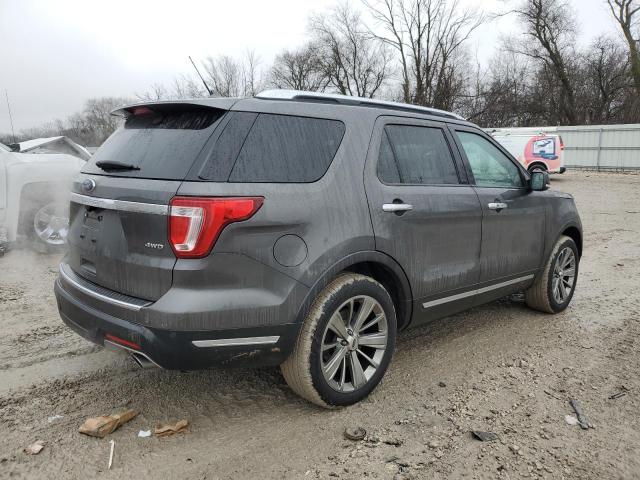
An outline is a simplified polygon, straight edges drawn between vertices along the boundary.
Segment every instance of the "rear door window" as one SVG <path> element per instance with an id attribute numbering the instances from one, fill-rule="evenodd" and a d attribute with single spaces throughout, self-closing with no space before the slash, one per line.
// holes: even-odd
<path id="1" fill-rule="evenodd" d="M 157 179 L 183 179 L 186 175 L 225 111 L 218 109 L 188 105 L 165 104 L 146 107 L 133 107 L 124 123 L 96 152 L 83 168 L 84 173 Z M 115 161 L 133 165 L 137 170 L 104 170 L 94 165 L 99 161 Z"/>
<path id="2" fill-rule="evenodd" d="M 442 129 L 434 127 L 429 127 L 406 125 L 387 125 L 384 130 L 382 137 L 378 163 L 378 176 L 382 182 L 393 184 L 432 185 L 452 184 L 458 184 L 459 180 L 453 157 Z"/>
<path id="3" fill-rule="evenodd" d="M 321 178 L 330 166 L 344 135 L 345 127 L 343 123 L 335 120 L 271 114 L 259 114 L 244 142 L 229 176 L 228 182 L 306 183 L 315 181 Z"/>

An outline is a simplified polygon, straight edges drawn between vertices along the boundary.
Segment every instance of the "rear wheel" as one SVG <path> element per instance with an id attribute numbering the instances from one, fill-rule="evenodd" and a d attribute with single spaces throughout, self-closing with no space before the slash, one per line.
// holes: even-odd
<path id="1" fill-rule="evenodd" d="M 66 244 L 69 226 L 69 220 L 68 205 L 64 205 L 59 203 L 50 203 L 41 207 L 35 212 L 33 220 L 33 231 L 34 237 L 47 246 L 51 248 L 59 248 Z"/>
<path id="2" fill-rule="evenodd" d="M 323 407 L 331 407 L 351 405 L 363 399 L 377 386 L 387 369 L 395 347 L 396 331 L 395 310 L 391 298 L 385 288 L 372 278 L 357 274 L 344 274 L 332 281 L 316 298 L 303 324 L 292 354 L 281 366 L 282 373 L 290 387 L 303 398 Z"/>
<path id="3" fill-rule="evenodd" d="M 535 281 L 534 285 L 525 292 L 525 300 L 528 306 L 534 309 L 549 313 L 558 313 L 567 308 L 573 296 L 578 276 L 579 262 L 578 250 L 574 241 L 570 237 L 562 235 L 558 240 L 545 266 L 544 270 Z"/>

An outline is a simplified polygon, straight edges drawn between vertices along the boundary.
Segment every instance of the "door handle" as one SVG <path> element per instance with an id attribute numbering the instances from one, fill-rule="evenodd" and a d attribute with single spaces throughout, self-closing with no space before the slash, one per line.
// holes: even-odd
<path id="1" fill-rule="evenodd" d="M 401 203 L 390 203 L 388 204 L 383 204 L 382 208 L 384 212 L 400 212 L 409 211 L 413 209 L 413 205 Z"/>
<path id="2" fill-rule="evenodd" d="M 499 202 L 490 202 L 492 203 L 488 203 L 488 208 L 492 210 L 501 210 L 509 207 L 507 203 Z"/>

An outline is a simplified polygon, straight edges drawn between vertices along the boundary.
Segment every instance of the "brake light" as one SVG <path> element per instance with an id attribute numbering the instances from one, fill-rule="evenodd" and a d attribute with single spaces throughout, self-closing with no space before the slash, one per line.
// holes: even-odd
<path id="1" fill-rule="evenodd" d="M 230 223 L 247 220 L 255 214 L 261 206 L 264 199 L 260 197 L 175 197 L 170 201 L 169 222 L 169 241 L 177 258 L 201 258 L 209 254 L 222 230 Z"/>
<path id="2" fill-rule="evenodd" d="M 564 148 L 564 143 L 562 138 L 561 136 L 557 137 L 559 138 L 560 146 L 560 150 L 563 151 L 565 147 Z"/>

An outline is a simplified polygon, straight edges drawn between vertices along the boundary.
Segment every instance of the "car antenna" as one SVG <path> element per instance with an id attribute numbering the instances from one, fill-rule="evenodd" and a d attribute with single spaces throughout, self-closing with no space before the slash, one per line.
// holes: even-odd
<path id="1" fill-rule="evenodd" d="M 192 59 L 191 56 L 188 56 L 188 57 L 197 73 L 209 94 L 211 97 L 213 94 L 213 93 L 209 87 L 200 73 L 196 65 Z"/>
<path id="2" fill-rule="evenodd" d="M 5 88 L 5 93 L 9 118 L 10 120 L 11 127 L 13 140 L 13 143 L 16 143 L 16 139 L 14 129 L 11 110 L 9 101 L 8 92 Z"/>

